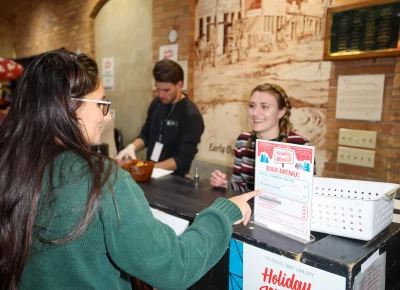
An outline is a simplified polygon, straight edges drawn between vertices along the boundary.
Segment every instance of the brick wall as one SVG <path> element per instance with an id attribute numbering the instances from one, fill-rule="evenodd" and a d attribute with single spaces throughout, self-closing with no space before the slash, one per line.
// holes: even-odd
<path id="1" fill-rule="evenodd" d="M 400 58 L 380 58 L 353 60 L 333 61 L 330 83 L 330 89 L 328 101 L 328 106 L 326 143 L 326 147 L 328 151 L 328 162 L 326 162 L 323 175 L 328 177 L 347 178 L 365 180 L 383 181 L 400 183 Z M 353 120 L 339 120 L 335 118 L 338 76 L 341 75 L 358 75 L 361 74 L 385 74 L 385 83 L 382 120 L 378 122 Z M 337 163 L 338 133 L 339 128 L 366 130 L 374 131 L 378 132 L 375 162 L 375 168 L 368 168 Z"/>
<path id="2" fill-rule="evenodd" d="M 89 16 L 99 0 L 84 0 L 80 1 L 70 0 L 61 1 L 47 0 L 19 0 L 12 3 L 8 1 L 10 9 L 5 17 L 9 19 L 14 26 L 14 34 L 13 38 L 15 45 L 16 56 L 19 58 L 35 55 L 51 50 L 63 47 L 74 52 L 79 49 L 82 53 L 87 53 L 94 56 L 94 20 Z"/>
<path id="3" fill-rule="evenodd" d="M 373 180 L 400 183 L 400 58 L 377 58 L 375 59 L 368 59 L 341 61 L 332 61 L 332 67 L 328 105 L 326 144 L 328 152 L 328 160 L 325 165 L 323 175 L 329 177 L 360 179 L 361 180 Z M 375 122 L 344 120 L 338 120 L 335 118 L 338 75 L 343 74 L 349 75 L 354 74 L 385 74 L 385 85 L 383 105 L 383 114 L 380 122 Z M 374 131 L 378 132 L 375 162 L 375 168 L 367 168 L 337 163 L 338 133 L 339 128 L 357 129 Z M 359 0 L 336 0 L 336 5 L 349 4 Z"/>
<path id="4" fill-rule="evenodd" d="M 323 176 L 341 178 L 351 178 L 363 180 L 374 180 L 400 183 L 400 58 L 377 58 L 373 59 L 338 61 L 332 61 L 332 67 L 328 107 L 326 145 L 328 160 L 324 167 Z M 386 79 L 382 121 L 378 122 L 343 120 L 337 120 L 335 116 L 338 74 L 385 74 Z M 179 33 L 178 43 L 179 47 L 179 59 L 189 59 L 189 94 L 193 96 L 194 33 L 195 1 L 165 0 L 153 0 L 153 61 L 158 61 L 158 50 L 160 45 L 169 45 L 168 34 L 169 30 L 176 26 Z M 375 168 L 368 168 L 336 163 L 338 144 L 338 128 L 369 130 L 378 132 L 376 154 Z M 347 4 L 359 0 L 336 0 L 336 5 Z"/>
<path id="5" fill-rule="evenodd" d="M 178 38 L 176 42 L 179 46 L 178 51 L 178 60 L 188 60 L 188 80 L 184 80 L 187 84 L 188 89 L 187 91 L 190 97 L 193 98 L 193 86 L 194 64 L 194 46 L 195 6 L 195 0 L 153 0 L 153 62 L 157 62 L 159 57 L 159 47 L 165 45 L 171 44 L 168 39 L 169 31 L 174 28 L 178 31 Z"/>

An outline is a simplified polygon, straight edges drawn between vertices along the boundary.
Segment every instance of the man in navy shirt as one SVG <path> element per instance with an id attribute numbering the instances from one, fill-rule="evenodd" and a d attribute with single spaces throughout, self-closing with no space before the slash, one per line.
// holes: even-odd
<path id="1" fill-rule="evenodd" d="M 130 144 L 118 154 L 116 158 L 120 159 L 127 155 L 132 158 L 136 158 L 136 151 L 140 150 L 147 147 L 147 160 L 151 160 L 155 162 L 155 167 L 171 170 L 177 175 L 184 176 L 189 172 L 191 164 L 197 152 L 197 146 L 200 141 L 204 128 L 203 118 L 195 104 L 190 100 L 186 94 L 182 93 L 183 79 L 183 71 L 179 64 L 171 60 L 164 60 L 157 62 L 153 69 L 153 75 L 158 96 L 150 104 L 147 114 L 147 118 L 138 137 Z"/>

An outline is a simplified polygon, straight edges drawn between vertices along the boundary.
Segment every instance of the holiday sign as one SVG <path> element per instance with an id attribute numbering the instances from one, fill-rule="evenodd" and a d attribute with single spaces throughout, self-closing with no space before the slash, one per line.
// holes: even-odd
<path id="1" fill-rule="evenodd" d="M 236 288 L 232 287 L 229 289 L 238 289 L 277 290 L 316 290 L 320 289 L 329 290 L 342 290 L 346 289 L 346 278 L 341 276 L 324 271 L 285 257 L 270 252 L 248 244 L 243 244 L 243 283 L 241 288 Z"/>
<path id="2" fill-rule="evenodd" d="M 255 198 L 254 222 L 295 239 L 302 241 L 310 241 L 310 232 L 312 187 L 314 160 L 314 147 L 269 141 L 257 140 L 256 147 L 255 189 L 261 189 L 262 194 Z"/>

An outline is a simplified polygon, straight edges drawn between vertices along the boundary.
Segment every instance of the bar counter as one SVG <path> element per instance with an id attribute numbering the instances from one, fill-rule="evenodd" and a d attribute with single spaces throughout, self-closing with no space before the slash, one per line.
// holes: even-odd
<path id="1" fill-rule="evenodd" d="M 303 244 L 250 222 L 246 227 L 242 225 L 234 226 L 230 246 L 220 262 L 213 268 L 196 284 L 191 289 L 211 290 L 240 289 L 248 290 L 303 289 L 323 290 L 333 289 L 337 290 L 364 289 L 400 289 L 400 280 L 398 276 L 400 272 L 400 224 L 393 223 L 369 242 L 313 232 L 315 240 L 307 244 Z M 151 207 L 165 213 L 191 222 L 199 212 L 212 204 L 215 199 L 222 197 L 229 198 L 239 193 L 228 190 L 211 188 L 207 179 L 196 182 L 192 180 L 171 175 L 142 183 L 138 183 L 144 192 Z M 252 249 L 253 253 L 261 253 L 263 261 L 257 255 L 245 258 L 241 249 L 243 247 Z M 300 276 L 306 277 L 309 272 L 309 285 L 304 281 L 300 283 Z M 328 285 L 336 281 L 343 286 L 331 288 Z M 265 263 L 265 272 L 257 267 L 261 263 Z M 237 265 L 237 256 L 241 261 L 242 265 Z M 296 280 L 297 286 L 292 283 L 291 277 Z M 247 278 L 255 271 L 254 278 Z M 254 262 L 248 263 L 249 259 Z M 326 287 L 321 287 L 324 283 Z"/>

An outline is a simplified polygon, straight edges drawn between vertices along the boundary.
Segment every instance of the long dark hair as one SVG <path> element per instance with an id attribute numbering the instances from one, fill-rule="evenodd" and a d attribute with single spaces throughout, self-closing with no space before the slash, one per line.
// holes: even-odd
<path id="1" fill-rule="evenodd" d="M 88 172 L 91 176 L 92 187 L 89 193 L 84 213 L 69 234 L 57 240 L 40 240 L 49 244 L 67 243 L 79 237 L 94 217 L 99 206 L 101 189 L 111 174 L 111 163 L 104 163 L 105 159 L 90 151 L 89 145 L 79 127 L 76 110 L 84 102 L 72 102 L 71 98 L 81 98 L 97 89 L 99 85 L 98 69 L 95 61 L 86 55 L 79 55 L 63 50 L 44 53 L 35 59 L 25 70 L 19 81 L 10 111 L 0 128 L 0 276 L 0 289 L 17 289 L 22 274 L 30 252 L 32 242 L 35 216 L 39 212 L 38 201 L 40 195 L 40 204 L 45 206 L 50 203 L 50 193 L 53 187 L 51 181 L 45 191 L 45 196 L 41 196 L 43 175 L 48 172 L 52 181 L 54 161 L 59 154 L 67 150 L 71 150 L 86 160 L 88 165 Z"/>

